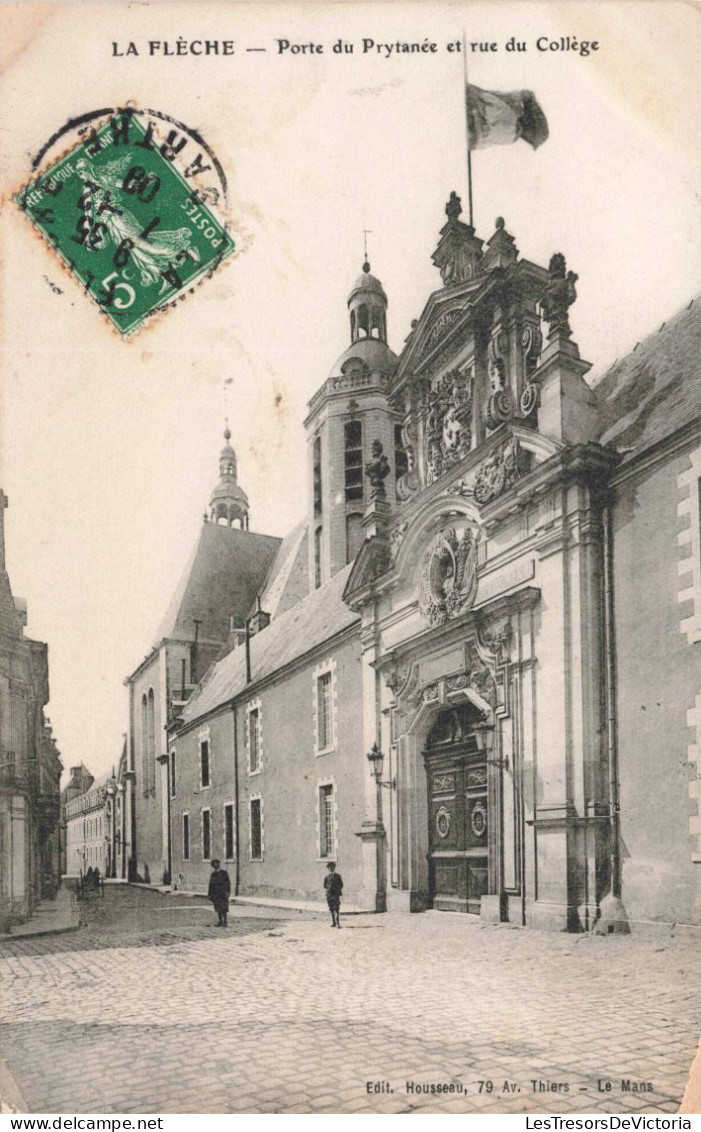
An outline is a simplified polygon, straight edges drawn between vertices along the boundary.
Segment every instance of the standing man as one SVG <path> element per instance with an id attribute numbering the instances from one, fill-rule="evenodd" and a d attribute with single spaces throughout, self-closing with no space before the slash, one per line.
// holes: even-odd
<path id="1" fill-rule="evenodd" d="M 231 886 L 228 872 L 220 867 L 219 859 L 213 859 L 211 863 L 213 871 L 211 875 L 208 890 L 208 897 L 218 915 L 217 927 L 226 927 Z"/>
<path id="2" fill-rule="evenodd" d="M 327 864 L 327 874 L 324 879 L 324 886 L 326 893 L 327 903 L 332 916 L 332 927 L 340 928 L 340 900 L 343 887 L 343 883 L 341 875 L 335 871 L 336 867 L 334 861 Z"/>

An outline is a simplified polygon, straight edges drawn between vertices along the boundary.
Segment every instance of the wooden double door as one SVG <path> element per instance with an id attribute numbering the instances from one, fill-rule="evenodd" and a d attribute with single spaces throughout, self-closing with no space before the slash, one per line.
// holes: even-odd
<path id="1" fill-rule="evenodd" d="M 488 892 L 488 852 L 489 810 L 486 757 L 478 750 L 474 738 L 468 736 L 465 742 L 453 750 L 425 751 L 428 780 L 429 820 L 429 884 L 433 907 L 437 909 L 480 914 L 480 898 Z"/>

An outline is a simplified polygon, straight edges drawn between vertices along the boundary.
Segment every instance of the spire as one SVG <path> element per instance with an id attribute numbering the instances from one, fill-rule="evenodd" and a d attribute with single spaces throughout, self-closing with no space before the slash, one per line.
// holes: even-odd
<path id="1" fill-rule="evenodd" d="M 224 520 L 229 527 L 237 523 L 243 529 L 248 529 L 249 517 L 249 508 L 247 496 L 237 481 L 237 463 L 235 450 L 231 444 L 231 433 L 227 419 L 224 433 L 225 445 L 221 451 L 219 461 L 219 482 L 210 496 L 209 519 L 213 524 Z"/>

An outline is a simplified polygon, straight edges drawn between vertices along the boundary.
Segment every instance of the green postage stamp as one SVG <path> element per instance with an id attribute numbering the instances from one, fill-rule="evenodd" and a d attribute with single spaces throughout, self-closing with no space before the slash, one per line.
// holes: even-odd
<path id="1" fill-rule="evenodd" d="M 235 250 L 234 240 L 213 210 L 220 197 L 219 189 L 199 187 L 202 173 L 212 169 L 205 152 L 186 153 L 189 137 L 172 129 L 161 138 L 160 123 L 129 109 L 117 112 L 28 183 L 15 195 L 17 203 L 121 334 L 128 337 L 156 312 L 183 298 L 222 264 Z"/>

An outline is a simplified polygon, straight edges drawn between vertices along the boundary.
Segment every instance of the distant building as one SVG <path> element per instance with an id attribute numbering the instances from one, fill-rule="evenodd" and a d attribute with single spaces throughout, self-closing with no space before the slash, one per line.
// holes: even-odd
<path id="1" fill-rule="evenodd" d="M 99 870 L 103 877 L 113 877 L 117 876 L 116 865 L 117 818 L 117 782 L 114 772 L 92 782 L 86 791 L 66 802 L 66 851 L 68 876 L 84 876 L 90 868 Z"/>
<path id="2" fill-rule="evenodd" d="M 680 923 L 701 926 L 701 839 L 699 750 L 701 721 L 701 403 L 701 316 L 697 300 L 594 382 L 573 338 L 569 317 L 578 279 L 558 252 L 546 268 L 523 259 L 500 217 L 486 243 L 461 218 L 460 200 L 452 193 L 433 259 L 442 277 L 397 357 L 387 344 L 387 294 L 366 263 L 349 296 L 350 343 L 312 400 L 307 420 L 309 487 L 306 521 L 277 546 L 267 576 L 238 606 L 250 632 L 233 631 L 219 660 L 188 683 L 168 722 L 168 810 L 162 805 L 164 850 L 174 885 L 204 890 L 212 857 L 226 861 L 239 895 L 301 900 L 320 895 L 325 861 L 338 860 L 347 902 L 378 911 L 450 910 L 550 930 L 614 932 Z M 197 585 L 200 598 L 236 585 L 236 564 L 218 560 L 215 578 Z"/>
<path id="3" fill-rule="evenodd" d="M 5 925 L 28 918 L 37 900 L 54 895 L 60 882 L 59 847 L 60 802 L 59 783 L 62 767 L 50 726 L 43 710 L 49 699 L 47 645 L 24 636 L 27 620 L 25 601 L 13 598 L 5 564 L 4 513 L 8 498 L 0 491 L 0 922 Z"/>
<path id="4" fill-rule="evenodd" d="M 67 829 L 66 806 L 71 801 L 88 790 L 94 781 L 94 777 L 88 769 L 81 762 L 80 766 L 70 768 L 70 777 L 68 782 L 61 792 L 60 799 L 61 814 L 60 837 L 60 865 L 62 875 L 67 873 L 67 856 L 66 852 L 67 838 Z"/>
<path id="5" fill-rule="evenodd" d="M 237 481 L 236 457 L 227 427 L 219 462 L 220 474 L 195 548 L 148 655 L 126 680 L 129 691 L 129 767 L 125 774 L 134 776 L 133 799 L 135 836 L 131 846 L 130 878 L 158 884 L 170 882 L 168 835 L 168 780 L 166 726 L 187 700 L 191 692 L 228 641 L 240 635 L 246 617 L 264 581 L 281 540 L 249 531 L 248 499 Z"/>

